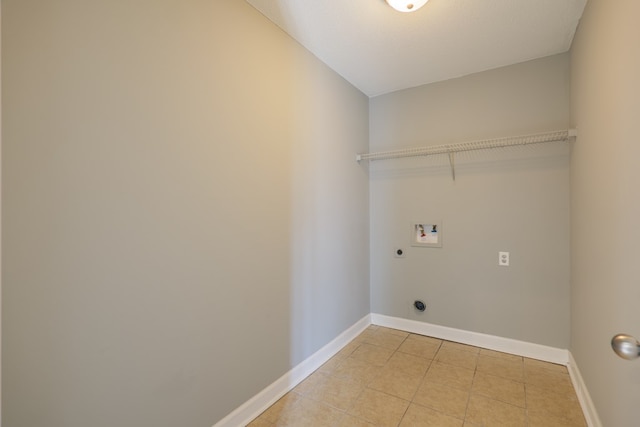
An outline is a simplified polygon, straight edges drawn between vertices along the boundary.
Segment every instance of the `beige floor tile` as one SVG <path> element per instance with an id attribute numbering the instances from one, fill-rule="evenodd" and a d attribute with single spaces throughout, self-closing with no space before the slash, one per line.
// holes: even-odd
<path id="1" fill-rule="evenodd" d="M 456 348 L 446 347 L 441 347 L 436 355 L 434 360 L 447 364 L 475 370 L 477 363 L 478 356 L 477 353 Z"/>
<path id="2" fill-rule="evenodd" d="M 400 424 L 400 427 L 462 427 L 463 423 L 463 420 L 452 417 L 422 406 L 415 404 L 411 404 L 405 414 Z"/>
<path id="3" fill-rule="evenodd" d="M 308 399 L 303 398 L 288 411 L 282 413 L 278 420 L 274 423 L 279 427 L 303 427 L 332 426 L 336 424 L 340 421 L 344 414 L 343 412 L 326 404 Z"/>
<path id="4" fill-rule="evenodd" d="M 371 325 L 361 333 L 354 339 L 351 341 L 357 343 L 362 343 L 370 337 L 372 337 L 375 332 L 378 328 L 378 327 L 373 328 L 372 329 L 373 325 Z"/>
<path id="5" fill-rule="evenodd" d="M 571 420 L 566 418 L 562 418 L 553 416 L 546 413 L 539 413 L 528 411 L 528 415 L 529 427 L 587 427 L 586 422 L 583 417 L 580 419 Z"/>
<path id="6" fill-rule="evenodd" d="M 370 423 L 362 418 L 359 418 L 349 414 L 345 414 L 339 423 L 337 427 L 376 427 L 375 424 Z"/>
<path id="7" fill-rule="evenodd" d="M 344 359 L 334 358 L 332 358 L 321 366 L 318 370 L 318 371 L 329 374 L 333 373 L 338 366 L 342 363 Z"/>
<path id="8" fill-rule="evenodd" d="M 352 341 L 356 342 L 360 342 L 361 343 L 373 336 L 375 332 L 376 331 L 381 328 L 376 326 L 373 330 L 374 325 L 371 325 L 364 330 Z"/>
<path id="9" fill-rule="evenodd" d="M 313 373 L 305 379 L 293 389 L 293 392 L 297 393 L 304 396 L 307 396 L 315 390 L 322 388 L 328 379 L 329 375 L 319 370 Z"/>
<path id="10" fill-rule="evenodd" d="M 425 377 L 425 381 L 446 385 L 466 391 L 470 391 L 474 374 L 473 370 L 446 364 L 434 361 L 429 368 Z"/>
<path id="11" fill-rule="evenodd" d="M 457 418 L 464 419 L 470 392 L 450 387 L 446 385 L 426 381 L 419 387 L 412 401 L 418 404 Z"/>
<path id="12" fill-rule="evenodd" d="M 527 423 L 525 409 L 516 406 L 501 402 L 478 395 L 472 394 L 469 403 L 465 420 L 473 424 L 478 424 L 487 427 L 499 426 L 518 427 L 526 427 Z"/>
<path id="13" fill-rule="evenodd" d="M 322 383 L 315 387 L 311 388 L 305 396 L 314 400 L 320 401 L 343 411 L 347 410 L 355 401 L 362 392 L 365 386 L 359 381 L 347 378 L 340 378 L 333 376 L 329 376 Z"/>
<path id="14" fill-rule="evenodd" d="M 556 427 L 586 427 L 586 422 L 565 366 L 404 332 L 372 325 L 290 392 L 250 423 L 247 427 L 332 426 L 338 427 L 409 426 L 448 426 L 481 427 L 501 426 Z"/>
<path id="15" fill-rule="evenodd" d="M 356 359 L 350 357 L 341 362 L 339 366 L 333 371 L 331 375 L 340 378 L 348 379 L 360 382 L 363 385 L 367 385 L 381 373 L 383 367 L 376 366 L 360 360 Z"/>
<path id="16" fill-rule="evenodd" d="M 348 410 L 348 414 L 361 418 L 378 426 L 383 427 L 397 427 L 400 421 L 407 409 L 409 402 L 391 395 L 371 389 L 366 389 L 357 400 L 353 406 Z"/>
<path id="17" fill-rule="evenodd" d="M 326 373 L 332 373 L 335 369 L 341 362 L 347 358 L 360 346 L 361 342 L 353 340 L 344 347 L 318 369 L 318 371 Z"/>
<path id="18" fill-rule="evenodd" d="M 560 388 L 556 390 L 545 388 L 541 388 L 528 384 L 525 385 L 526 393 L 527 409 L 532 414 L 549 416 L 566 419 L 573 423 L 580 423 L 584 422 L 584 416 L 580 405 L 574 391 Z"/>
<path id="19" fill-rule="evenodd" d="M 536 367 L 525 367 L 525 383 L 533 385 L 537 387 L 547 389 L 553 391 L 572 391 L 573 387 L 568 373 Z"/>
<path id="20" fill-rule="evenodd" d="M 441 345 L 441 341 L 436 339 L 413 334 L 405 339 L 397 351 L 429 359 L 433 359 Z"/>
<path id="21" fill-rule="evenodd" d="M 391 357 L 385 366 L 385 368 L 393 369 L 403 373 L 423 377 L 431 363 L 431 360 L 409 354 L 396 351 Z"/>
<path id="22" fill-rule="evenodd" d="M 280 419 L 282 415 L 292 411 L 294 407 L 296 407 L 303 398 L 302 396 L 296 393 L 290 392 L 285 395 L 263 413 L 259 418 L 274 423 Z"/>
<path id="23" fill-rule="evenodd" d="M 247 427 L 272 427 L 275 425 L 274 424 L 259 417 L 247 425 Z"/>
<path id="24" fill-rule="evenodd" d="M 480 355 L 493 357 L 510 360 L 522 362 L 523 361 L 523 357 L 517 355 L 486 349 L 481 349 L 480 351 Z"/>
<path id="25" fill-rule="evenodd" d="M 388 367 L 385 367 L 379 376 L 372 381 L 368 386 L 369 388 L 384 392 L 397 397 L 410 401 L 413 397 L 421 382 L 422 382 L 423 376 L 413 375 L 407 374 Z"/>
<path id="26" fill-rule="evenodd" d="M 524 380 L 524 370 L 522 361 L 516 360 L 511 360 L 482 355 L 478 355 L 477 370 L 480 372 L 516 381 L 523 382 Z"/>
<path id="27" fill-rule="evenodd" d="M 443 343 L 443 340 L 436 338 L 418 334 L 409 334 L 408 339 L 410 339 L 428 343 L 440 345 Z"/>
<path id="28" fill-rule="evenodd" d="M 527 358 L 523 358 L 524 360 L 524 366 L 526 371 L 529 367 L 534 369 L 537 368 L 542 369 L 549 370 L 560 373 L 568 374 L 568 370 L 564 365 L 556 364 L 548 362 Z"/>
<path id="29" fill-rule="evenodd" d="M 476 372 L 473 383 L 472 389 L 472 393 L 478 394 L 489 398 L 507 403 L 524 408 L 526 406 L 525 399 L 525 388 L 523 383 L 514 381 L 499 377 L 478 372 Z"/>
<path id="30" fill-rule="evenodd" d="M 374 325 L 369 325 L 366 329 L 359 334 L 356 338 L 351 341 L 355 343 L 359 344 L 363 343 L 368 337 L 373 336 L 373 334 L 381 327 Z"/>
<path id="31" fill-rule="evenodd" d="M 386 332 L 394 334 L 401 336 L 405 338 L 409 336 L 411 334 L 407 332 L 402 330 L 390 328 L 380 327 L 380 328 L 385 330 Z"/>
<path id="32" fill-rule="evenodd" d="M 359 347 L 361 343 L 355 341 L 351 341 L 333 356 L 332 359 L 337 359 L 342 360 L 348 357 Z"/>
<path id="33" fill-rule="evenodd" d="M 442 348 L 449 349 L 453 349 L 458 350 L 465 351 L 477 354 L 480 352 L 480 348 L 478 347 L 450 341 L 443 341 L 442 346 Z"/>
<path id="34" fill-rule="evenodd" d="M 366 343 L 362 343 L 349 357 L 358 360 L 377 366 L 383 366 L 388 361 L 392 354 L 393 354 L 394 350 Z"/>
<path id="35" fill-rule="evenodd" d="M 363 342 L 366 343 L 376 345 L 381 347 L 388 348 L 395 351 L 399 347 L 409 334 L 407 333 L 402 334 L 396 330 L 384 328 L 378 328 L 377 330 L 363 338 Z"/>

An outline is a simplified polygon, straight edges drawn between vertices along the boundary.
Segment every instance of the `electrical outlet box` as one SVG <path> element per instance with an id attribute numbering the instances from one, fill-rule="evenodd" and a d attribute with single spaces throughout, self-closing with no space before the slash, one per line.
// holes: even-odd
<path id="1" fill-rule="evenodd" d="M 498 265 L 501 266 L 509 266 L 510 264 L 510 253 L 508 252 L 499 252 L 499 260 Z"/>

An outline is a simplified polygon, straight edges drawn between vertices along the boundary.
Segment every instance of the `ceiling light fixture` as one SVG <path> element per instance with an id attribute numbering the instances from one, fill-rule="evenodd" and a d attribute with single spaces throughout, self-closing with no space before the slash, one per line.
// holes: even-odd
<path id="1" fill-rule="evenodd" d="M 387 3 L 396 10 L 402 12 L 412 12 L 416 11 L 426 4 L 428 0 L 386 0 Z"/>

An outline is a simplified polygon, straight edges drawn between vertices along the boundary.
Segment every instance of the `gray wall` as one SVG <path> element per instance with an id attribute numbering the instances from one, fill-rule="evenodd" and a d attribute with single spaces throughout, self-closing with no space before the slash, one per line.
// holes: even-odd
<path id="1" fill-rule="evenodd" d="M 567 349 L 569 340 L 569 146 L 555 145 L 462 154 L 456 157 L 456 181 L 452 180 L 447 157 L 378 161 L 371 164 L 371 301 L 372 312 Z M 370 151 L 449 143 L 569 128 L 569 57 L 564 54 L 372 98 L 370 104 Z M 442 220 L 443 244 L 442 249 L 409 247 L 410 222 Z M 501 267 L 497 265 L 499 251 L 510 251 L 511 267 Z M 411 307 L 415 298 L 427 300 L 427 313 L 418 313 Z M 393 258 L 393 247 L 405 247 L 406 258 Z"/>
<path id="2" fill-rule="evenodd" d="M 150 0 L 113 2 L 8 0 L 2 2 L 3 167 L 2 256 L 3 425 L 8 426 L 210 426 L 370 312 L 368 266 L 368 178 L 365 169 L 354 162 L 354 153 L 366 151 L 368 140 L 368 100 L 243 1 L 194 1 Z"/>
<path id="3" fill-rule="evenodd" d="M 629 427 L 638 425 L 637 409 L 640 393 L 640 364 L 616 358 L 608 342 L 617 333 L 627 333 L 640 337 L 640 314 L 638 310 L 640 266 L 638 259 L 640 200 L 638 196 L 640 145 L 638 141 L 638 121 L 640 117 L 640 52 L 637 46 L 640 35 L 637 19 L 640 14 L 640 1 L 619 1 L 589 0 L 572 48 L 572 120 L 579 130 L 579 139 L 572 153 L 571 176 L 572 195 L 571 210 L 571 308 L 571 350 L 596 406 L 604 426 Z"/>

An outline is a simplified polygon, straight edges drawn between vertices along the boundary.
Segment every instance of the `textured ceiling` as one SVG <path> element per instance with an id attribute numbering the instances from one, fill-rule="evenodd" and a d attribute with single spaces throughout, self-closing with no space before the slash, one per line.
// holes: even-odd
<path id="1" fill-rule="evenodd" d="M 252 5 L 352 84 L 369 96 L 374 96 L 559 53 L 569 50 L 578 23 L 587 0 L 431 0 L 421 9 L 412 13 L 396 12 L 382 0 L 246 0 Z"/>

